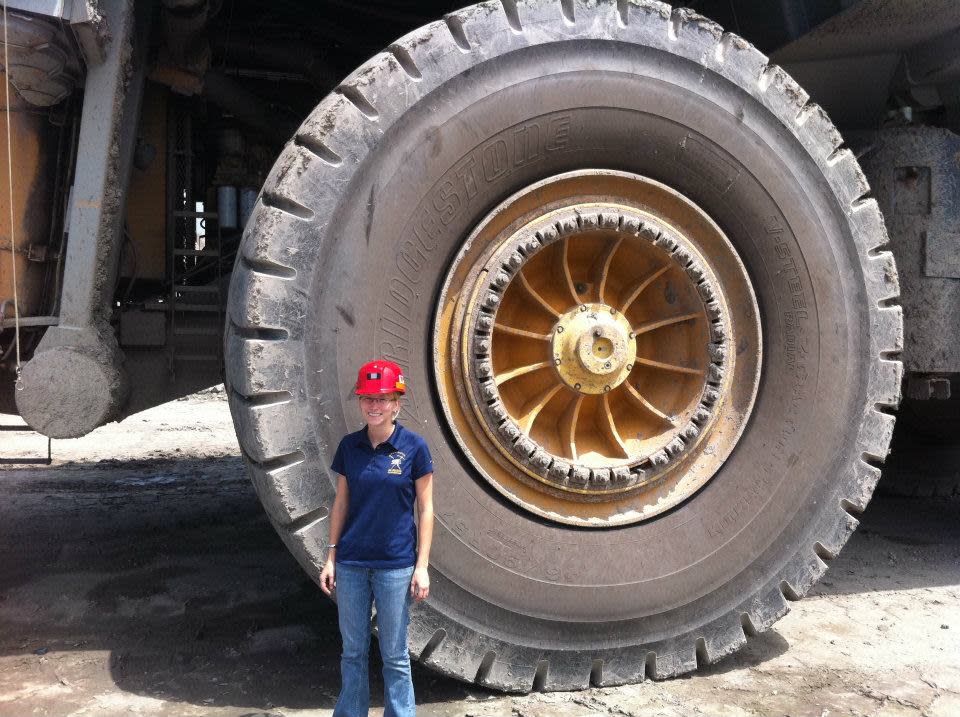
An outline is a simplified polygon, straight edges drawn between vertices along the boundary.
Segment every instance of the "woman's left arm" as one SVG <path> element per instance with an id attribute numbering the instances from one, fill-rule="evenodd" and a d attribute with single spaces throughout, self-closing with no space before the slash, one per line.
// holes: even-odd
<path id="1" fill-rule="evenodd" d="M 416 498 L 418 514 L 418 551 L 416 564 L 411 583 L 411 596 L 418 601 L 426 599 L 429 594 L 429 577 L 428 572 L 429 556 L 432 540 L 434 513 L 433 507 L 432 486 L 433 474 L 429 473 L 415 480 Z"/>

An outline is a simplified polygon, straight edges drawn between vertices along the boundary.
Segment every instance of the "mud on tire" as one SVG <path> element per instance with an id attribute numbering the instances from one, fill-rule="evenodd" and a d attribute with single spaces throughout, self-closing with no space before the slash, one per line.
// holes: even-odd
<path id="1" fill-rule="evenodd" d="M 902 325 L 896 271 L 881 216 L 857 163 L 828 118 L 792 79 L 748 43 L 696 14 L 657 3 L 504 2 L 469 7 L 406 35 L 353 73 L 304 122 L 270 174 L 245 233 L 231 285 L 226 345 L 231 409 L 252 481 L 277 531 L 314 580 L 324 559 L 333 489 L 328 463 L 338 439 L 359 422 L 348 393 L 354 367 L 375 355 L 398 360 L 409 373 L 410 394 L 402 420 L 427 438 L 435 456 L 437 513 L 431 599 L 413 612 L 409 641 L 413 655 L 440 672 L 504 690 L 571 689 L 678 675 L 726 655 L 779 618 L 822 575 L 853 529 L 875 486 L 890 439 L 899 392 Z M 595 530 L 560 525 L 528 514 L 483 484 L 450 434 L 437 399 L 431 333 L 438 290 L 452 258 L 474 225 L 504 198 L 545 177 L 588 167 L 642 174 L 684 193 L 720 225 L 746 265 L 760 307 L 763 346 L 736 346 L 736 351 L 763 351 L 762 376 L 752 415 L 731 456 L 706 486 L 673 511 L 623 528 Z"/>

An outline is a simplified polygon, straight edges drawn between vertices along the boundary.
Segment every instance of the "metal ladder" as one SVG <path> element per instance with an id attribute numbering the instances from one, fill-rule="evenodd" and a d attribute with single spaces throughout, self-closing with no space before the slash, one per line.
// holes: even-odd
<path id="1" fill-rule="evenodd" d="M 204 247 L 173 247 L 171 255 L 169 308 L 171 339 L 168 343 L 169 367 L 171 374 L 175 374 L 179 365 L 185 362 L 217 362 L 223 371 L 223 352 L 220 338 L 224 317 L 222 238 L 216 212 L 174 211 L 172 218 L 174 222 L 202 220 L 204 232 Z M 189 284 L 192 276 L 213 270 L 213 283 Z M 216 229 L 212 237 L 207 230 L 206 221 L 213 221 Z M 185 352 L 180 344 L 183 339 L 192 344 Z M 205 345 L 201 337 L 214 337 L 212 344 Z M 215 316 L 215 324 L 210 327 L 208 319 Z M 212 247 L 209 238 L 214 239 Z"/>

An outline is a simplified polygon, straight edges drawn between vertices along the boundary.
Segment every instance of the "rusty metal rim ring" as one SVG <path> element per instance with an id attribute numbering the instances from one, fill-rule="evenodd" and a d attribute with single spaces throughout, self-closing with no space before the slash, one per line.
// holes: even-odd
<path id="1" fill-rule="evenodd" d="M 668 464 L 696 444 L 714 416 L 725 367 L 725 313 L 710 274 L 696 250 L 675 233 L 623 207 L 605 204 L 588 204 L 557 211 L 523 227 L 490 256 L 479 276 L 485 277 L 474 293 L 480 299 L 464 334 L 462 362 L 472 407 L 493 440 L 524 473 L 557 489 L 585 495 L 601 496 L 628 491 L 656 480 Z M 532 339 L 532 333 L 496 322 L 498 312 L 507 290 L 516 280 L 539 302 L 544 302 L 521 273 L 533 258 L 556 242 L 567 242 L 595 230 L 605 230 L 617 236 L 606 256 L 607 269 L 625 238 L 639 240 L 664 259 L 653 273 L 643 278 L 626 301 L 631 306 L 654 277 L 661 276 L 674 263 L 696 287 L 701 311 L 683 315 L 684 320 L 708 319 L 709 328 L 708 362 L 701 370 L 660 363 L 629 353 L 626 375 L 643 360 L 661 370 L 699 373 L 705 380 L 694 389 L 699 394 L 680 425 L 653 406 L 625 377 L 612 390 L 622 387 L 639 405 L 667 422 L 674 429 L 647 454 L 630 455 L 628 442 L 621 437 L 610 403 L 611 385 L 605 385 L 601 400 L 610 431 L 624 456 L 589 466 L 577 465 L 577 455 L 559 455 L 538 444 L 530 430 L 543 408 L 564 389 L 560 381 L 530 401 L 533 407 L 521 420 L 505 407 L 498 388 L 504 381 L 504 374 L 496 375 L 491 355 L 497 330 Z M 509 372 L 506 381 L 550 367 L 550 359 Z M 586 392 L 578 385 L 563 392 L 572 394 L 570 415 L 577 416 Z M 584 303 L 574 294 L 572 311 L 587 313 L 594 305 Z M 672 325 L 663 319 L 637 328 L 637 333 Z M 570 422 L 571 447 L 575 447 L 576 419 Z M 563 317 L 559 315 L 552 336 L 563 329 Z M 612 306 L 602 305 L 603 312 L 623 316 Z M 553 366 L 562 362 L 558 355 Z"/>
<path id="2" fill-rule="evenodd" d="M 756 396 L 762 360 L 762 340 L 756 298 L 745 269 L 731 243 L 715 223 L 690 200 L 662 183 L 632 173 L 613 170 L 583 169 L 545 178 L 514 194 L 489 213 L 469 235 L 451 265 L 441 290 L 434 319 L 434 367 L 441 406 L 455 439 L 480 476 L 504 496 L 522 508 L 554 522 L 584 527 L 622 526 L 646 520 L 673 507 L 699 491 L 719 469 L 743 432 Z M 464 381 L 464 325 L 471 306 L 477 306 L 477 277 L 489 256 L 510 236 L 551 211 L 587 202 L 584 196 L 601 205 L 615 205 L 618 212 L 632 212 L 675 236 L 684 236 L 710 274 L 716 264 L 720 273 L 714 276 L 720 302 L 729 293 L 727 309 L 732 328 L 725 333 L 727 346 L 738 348 L 727 352 L 725 373 L 716 394 L 712 432 L 702 430 L 691 449 L 668 463 L 665 474 L 619 489 L 578 491 L 573 485 L 561 487 L 530 475 L 500 446 L 501 440 L 470 408 L 469 381 Z"/>

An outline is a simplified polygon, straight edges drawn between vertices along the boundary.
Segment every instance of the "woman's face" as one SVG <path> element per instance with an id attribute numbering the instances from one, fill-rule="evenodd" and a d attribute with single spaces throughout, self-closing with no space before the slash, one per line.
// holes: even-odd
<path id="1" fill-rule="evenodd" d="M 359 396 L 359 405 L 362 418 L 367 426 L 375 428 L 392 423 L 399 410 L 399 394 L 392 393 L 378 396 Z"/>

